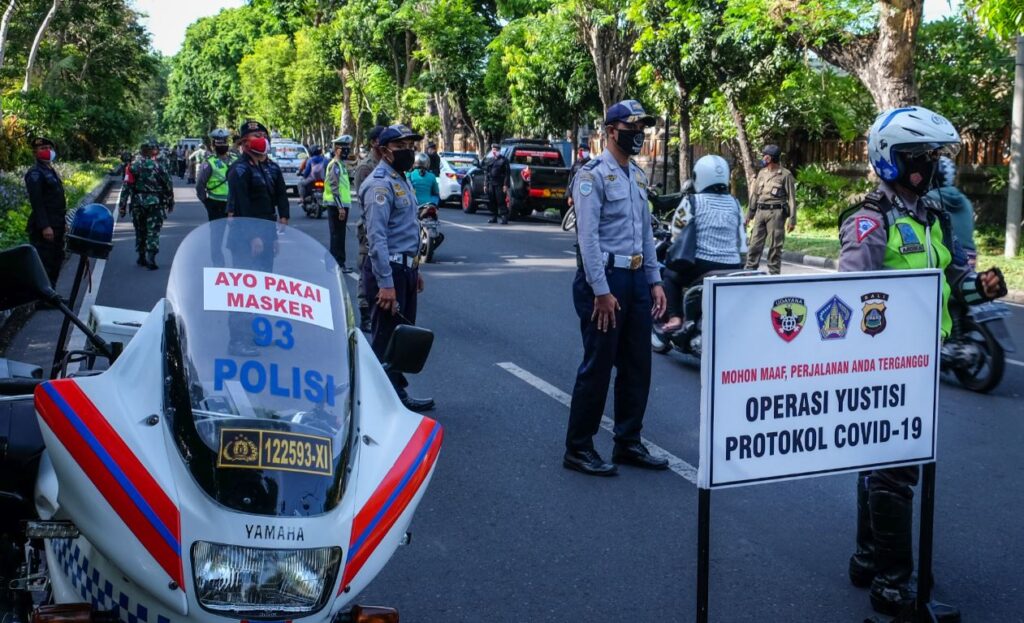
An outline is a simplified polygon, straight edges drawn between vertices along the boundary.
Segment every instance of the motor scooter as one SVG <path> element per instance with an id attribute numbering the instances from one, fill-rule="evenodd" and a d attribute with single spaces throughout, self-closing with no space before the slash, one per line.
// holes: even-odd
<path id="1" fill-rule="evenodd" d="M 952 373 L 963 386 L 975 392 L 986 393 L 998 386 L 1005 372 L 1006 354 L 1016 352 L 1016 347 L 1004 320 L 1012 315 L 1010 308 L 1003 303 L 993 301 L 967 307 L 950 301 L 950 311 L 953 321 L 953 327 L 941 350 L 940 367 L 943 372 Z"/>
<path id="2" fill-rule="evenodd" d="M 8 275 L 0 292 L 0 310 L 40 299 L 60 309 L 93 345 L 89 353 L 64 352 L 57 379 L 21 379 L 0 389 L 0 482 L 0 620 L 42 623 L 223 623 L 243 621 L 398 622 L 397 610 L 352 604 L 408 536 L 407 529 L 433 475 L 443 439 L 443 428 L 435 421 L 404 409 L 386 376 L 387 369 L 417 374 L 425 363 L 434 336 L 423 328 L 400 326 L 380 363 L 356 325 L 339 267 L 322 244 L 296 229 L 279 238 L 274 222 L 235 217 L 222 235 L 228 261 L 211 259 L 211 224 L 200 225 L 183 239 L 171 268 L 166 297 L 157 303 L 122 348 L 107 342 L 74 314 L 51 287 L 35 249 L 26 245 L 0 253 L 0 274 Z M 109 361 L 109 369 L 71 370 L 73 361 Z"/>
<path id="3" fill-rule="evenodd" d="M 308 217 L 318 219 L 322 218 L 324 211 L 324 204 L 323 200 L 324 188 L 324 180 L 314 180 L 307 191 L 302 201 L 302 208 Z"/>
<path id="4" fill-rule="evenodd" d="M 418 216 L 420 228 L 420 250 L 419 255 L 422 261 L 432 263 L 434 259 L 434 252 L 443 242 L 445 238 L 444 233 L 439 231 L 439 224 L 438 211 L 436 203 L 425 203 L 418 206 Z"/>

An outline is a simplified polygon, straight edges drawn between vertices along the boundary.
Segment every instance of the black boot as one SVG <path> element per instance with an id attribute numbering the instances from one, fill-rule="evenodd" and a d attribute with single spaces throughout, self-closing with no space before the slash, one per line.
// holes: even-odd
<path id="1" fill-rule="evenodd" d="M 146 265 L 149 270 L 157 270 L 158 267 L 155 261 L 156 252 L 147 252 L 146 257 Z"/>
<path id="2" fill-rule="evenodd" d="M 137 261 L 137 265 L 145 267 L 146 265 L 147 267 L 147 261 L 144 252 L 139 252 L 138 255 Z"/>
<path id="3" fill-rule="evenodd" d="M 368 307 L 360 307 L 360 330 L 368 334 L 371 330 L 371 309 Z"/>
<path id="4" fill-rule="evenodd" d="M 875 576 L 874 551 L 874 546 L 871 529 L 871 518 L 868 500 L 867 479 L 867 472 L 860 472 L 857 478 L 857 515 L 856 538 L 856 551 L 849 559 L 849 577 L 852 584 L 859 588 L 868 588 Z"/>
<path id="5" fill-rule="evenodd" d="M 871 528 L 874 544 L 874 555 L 875 575 L 870 586 L 870 598 L 873 609 L 882 614 L 897 616 L 913 605 L 917 595 L 911 582 L 914 565 L 912 545 L 912 526 L 913 504 L 911 499 L 889 491 L 869 491 L 868 502 L 870 509 Z"/>

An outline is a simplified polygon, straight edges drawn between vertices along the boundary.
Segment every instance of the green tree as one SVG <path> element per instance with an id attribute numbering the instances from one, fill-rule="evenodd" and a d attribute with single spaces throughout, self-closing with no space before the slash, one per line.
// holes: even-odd
<path id="1" fill-rule="evenodd" d="M 296 59 L 295 47 L 289 35 L 275 35 L 260 39 L 255 43 L 253 51 L 242 58 L 238 68 L 241 86 L 241 102 L 239 111 L 243 116 L 257 118 L 273 130 L 289 132 L 292 128 L 289 101 L 291 78 L 291 69 Z"/>

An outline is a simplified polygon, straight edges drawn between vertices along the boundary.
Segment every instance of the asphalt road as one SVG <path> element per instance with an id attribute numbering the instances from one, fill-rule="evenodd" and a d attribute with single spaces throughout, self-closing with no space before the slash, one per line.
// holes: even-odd
<path id="1" fill-rule="evenodd" d="M 434 478 L 414 520 L 412 545 L 403 547 L 358 601 L 399 607 L 404 621 L 522 622 L 527 621 L 691 621 L 695 619 L 697 491 L 693 483 L 673 472 L 649 473 L 626 467 L 613 479 L 589 478 L 561 467 L 567 408 L 562 400 L 572 386 L 582 350 L 571 294 L 574 237 L 547 223 L 486 224 L 486 216 L 442 210 L 445 243 L 437 250 L 437 263 L 424 267 L 426 290 L 420 299 L 419 322 L 437 334 L 428 368 L 412 381 L 413 395 L 432 395 L 439 405 L 433 415 L 446 427 L 446 441 Z M 852 587 L 846 579 L 847 560 L 854 544 L 854 476 L 842 475 L 715 492 L 712 507 L 711 620 L 731 623 L 777 621 L 856 622 L 871 614 L 866 592 Z M 960 605 L 967 621 L 1022 622 L 1024 532 L 1021 528 L 1024 430 L 1024 365 L 1010 365 L 1001 387 L 984 397 L 944 383 L 941 392 L 935 557 L 936 597 Z M 183 237 L 206 217 L 190 186 L 177 187 L 177 210 L 165 224 L 158 272 L 135 266 L 130 222 L 117 223 L 115 249 L 105 269 L 96 304 L 149 310 L 164 293 L 170 260 Z M 675 355 L 654 357 L 653 380 L 644 436 L 692 466 L 698 463 L 700 385 L 697 366 Z M 293 225 L 327 243 L 327 221 L 305 218 L 293 203 Z M 1010 331 L 1024 347 L 1024 310 L 1016 306 Z M 611 436 L 602 430 L 596 447 L 609 457 Z M 355 258 L 354 231 L 350 231 L 349 258 Z"/>

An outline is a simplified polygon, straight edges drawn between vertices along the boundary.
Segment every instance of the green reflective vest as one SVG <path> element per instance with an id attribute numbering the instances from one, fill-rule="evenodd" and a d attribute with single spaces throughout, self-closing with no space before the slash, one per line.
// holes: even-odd
<path id="1" fill-rule="evenodd" d="M 340 206 L 347 206 L 351 204 L 351 197 L 350 182 L 347 171 L 342 162 L 336 159 L 332 159 L 328 164 L 325 173 L 325 179 L 323 197 L 324 202 Z M 340 199 L 340 201 L 336 201 L 333 190 L 330 183 L 331 179 L 332 171 L 337 175 Z"/>
<path id="2" fill-rule="evenodd" d="M 226 177 L 230 165 L 216 156 L 211 156 L 207 160 L 211 167 L 211 174 L 207 184 L 207 194 L 210 199 L 226 202 L 228 200 L 229 190 Z"/>
<path id="3" fill-rule="evenodd" d="M 948 302 L 951 289 L 945 277 L 945 270 L 951 262 L 952 254 L 945 244 L 942 228 L 938 220 L 930 225 L 923 225 L 909 215 L 901 215 L 888 228 L 888 239 L 884 262 L 885 268 L 897 270 L 938 268 L 943 272 L 941 276 L 942 292 L 942 315 L 941 326 L 943 339 L 949 335 L 952 325 L 952 321 L 948 308 Z M 890 217 L 899 214 L 894 210 L 889 212 Z"/>

